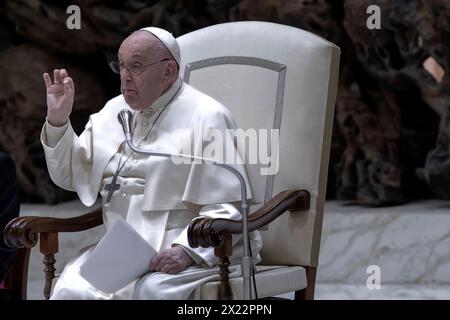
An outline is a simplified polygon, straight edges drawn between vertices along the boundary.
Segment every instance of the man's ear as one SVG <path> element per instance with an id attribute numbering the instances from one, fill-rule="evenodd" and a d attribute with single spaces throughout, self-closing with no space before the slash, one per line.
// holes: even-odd
<path id="1" fill-rule="evenodd" d="M 178 75 L 178 66 L 176 62 L 177 61 L 171 60 L 167 62 L 167 66 L 164 75 L 166 79 L 171 80 L 177 77 Z"/>

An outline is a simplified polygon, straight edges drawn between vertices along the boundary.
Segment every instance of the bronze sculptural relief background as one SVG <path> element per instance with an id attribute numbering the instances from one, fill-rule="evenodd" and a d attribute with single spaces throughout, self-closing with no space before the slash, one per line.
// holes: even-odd
<path id="1" fill-rule="evenodd" d="M 89 114 L 98 111 L 108 99 L 119 94 L 119 80 L 107 69 L 107 63 L 114 58 L 121 40 L 131 31 L 144 26 L 152 25 L 172 30 L 176 36 L 210 25 L 229 21 L 250 20 L 270 21 L 290 25 L 314 32 L 337 44 L 342 50 L 341 66 L 328 185 L 328 197 L 355 201 L 365 205 L 390 205 L 430 196 L 450 200 L 450 149 L 450 79 L 448 72 L 450 65 L 450 3 L 446 0 L 303 0 L 190 0 L 152 1 L 134 0 L 118 5 L 113 1 L 101 0 L 80 1 L 81 15 L 81 30 L 67 30 L 66 25 L 68 1 L 41 0 L 31 3 L 25 0 L 5 0 L 0 10 L 0 33 L 2 37 L 0 56 L 0 147 L 10 153 L 16 162 L 24 201 L 55 203 L 74 197 L 51 184 L 39 142 L 39 133 L 45 117 L 45 93 L 41 75 L 52 67 L 64 66 L 71 69 L 77 85 L 75 108 L 71 119 L 77 132 L 81 132 Z M 380 30 L 370 30 L 366 28 L 367 6 L 376 4 L 381 8 L 382 21 Z M 424 62 L 429 63 L 442 74 L 438 77 L 424 67 Z"/>

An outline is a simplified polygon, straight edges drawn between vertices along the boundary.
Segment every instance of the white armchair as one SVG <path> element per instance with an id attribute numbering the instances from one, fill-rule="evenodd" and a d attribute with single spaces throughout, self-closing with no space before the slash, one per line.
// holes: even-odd
<path id="1" fill-rule="evenodd" d="M 236 120 L 238 127 L 244 129 L 279 129 L 280 136 L 279 157 L 279 171 L 273 175 L 260 175 L 261 165 L 247 165 L 254 200 L 261 201 L 260 210 L 251 216 L 252 228 L 256 229 L 279 216 L 261 231 L 263 239 L 262 263 L 256 267 L 256 281 L 259 299 L 294 291 L 296 299 L 313 299 L 320 243 L 335 100 L 337 87 L 340 51 L 338 47 L 322 38 L 309 32 L 292 27 L 267 22 L 234 22 L 212 26 L 186 34 L 178 38 L 182 54 L 181 71 L 184 81 L 213 97 L 228 107 Z M 231 298 L 229 287 L 234 299 L 243 299 L 242 278 L 226 279 L 226 264 L 221 271 L 223 281 L 206 283 L 202 286 L 201 299 Z M 207 246 L 213 244 L 206 239 L 208 234 L 220 234 L 222 241 L 231 233 L 240 232 L 241 228 L 221 221 L 204 221 L 204 226 L 192 225 L 191 244 Z M 222 252 L 216 248 L 219 257 L 224 257 L 229 249 L 222 243 Z M 294 194 L 295 190 L 305 190 Z"/>

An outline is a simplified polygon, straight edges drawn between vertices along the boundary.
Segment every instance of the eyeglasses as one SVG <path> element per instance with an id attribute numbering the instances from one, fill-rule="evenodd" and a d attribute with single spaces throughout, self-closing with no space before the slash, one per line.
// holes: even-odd
<path id="1" fill-rule="evenodd" d="M 112 61 L 114 62 L 109 63 L 109 65 L 112 71 L 117 74 L 121 74 L 121 72 L 125 69 L 130 73 L 135 76 L 139 76 L 140 75 L 144 72 L 147 67 L 166 61 L 168 61 L 171 59 L 164 59 L 150 64 L 144 65 L 143 65 L 139 62 L 129 63 L 125 63 L 117 61 Z"/>

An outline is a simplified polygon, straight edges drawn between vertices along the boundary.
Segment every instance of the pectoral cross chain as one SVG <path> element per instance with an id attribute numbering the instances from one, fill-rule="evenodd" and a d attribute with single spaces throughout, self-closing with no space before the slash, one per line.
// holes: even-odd
<path id="1" fill-rule="evenodd" d="M 126 163 L 134 153 L 134 151 L 132 151 L 122 164 L 122 159 L 125 147 L 126 146 L 124 146 L 121 154 L 117 170 L 116 171 L 110 184 L 106 184 L 104 188 L 104 189 L 108 191 L 107 199 L 106 200 L 105 206 L 109 206 L 112 196 L 114 192 L 120 189 L 120 185 L 117 181 L 118 176 L 121 170 L 124 166 Z M 152 129 L 162 112 L 167 106 L 170 102 L 169 100 L 169 102 L 165 107 L 160 110 L 152 124 L 145 135 L 137 145 L 138 149 L 144 140 L 145 141 L 147 137 L 150 133 Z M 177 95 L 175 94 L 174 98 Z"/>
<path id="2" fill-rule="evenodd" d="M 114 175 L 114 176 L 110 184 L 105 185 L 104 189 L 108 191 L 107 199 L 106 201 L 106 205 L 109 205 L 113 194 L 115 191 L 120 189 L 120 184 L 116 183 L 118 175 Z"/>

